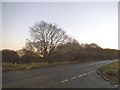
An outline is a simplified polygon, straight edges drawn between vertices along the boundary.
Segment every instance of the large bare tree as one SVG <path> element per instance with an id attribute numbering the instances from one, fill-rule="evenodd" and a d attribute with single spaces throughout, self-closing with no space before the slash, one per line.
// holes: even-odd
<path id="1" fill-rule="evenodd" d="M 57 46 L 65 43 L 68 39 L 68 37 L 66 33 L 64 32 L 66 31 L 64 31 L 56 25 L 54 24 L 48 23 L 44 21 L 42 21 L 40 22 L 35 24 L 34 26 L 30 27 L 30 31 L 32 39 L 32 41 L 30 41 L 28 45 L 31 45 L 31 43 L 33 48 L 34 46 L 34 50 L 35 49 L 40 52 L 40 53 L 43 57 L 44 58 L 48 57 L 54 50 Z"/>

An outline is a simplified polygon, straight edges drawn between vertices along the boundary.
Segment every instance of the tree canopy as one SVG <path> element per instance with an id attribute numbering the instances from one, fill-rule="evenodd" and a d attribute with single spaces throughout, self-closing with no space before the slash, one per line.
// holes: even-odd
<path id="1" fill-rule="evenodd" d="M 42 21 L 40 22 L 35 24 L 34 26 L 30 27 L 30 32 L 32 39 L 32 40 L 27 43 L 28 45 L 26 46 L 30 47 L 28 46 L 32 47 L 31 46 L 36 50 L 40 52 L 40 53 L 43 57 L 44 58 L 48 57 L 54 50 L 57 46 L 61 45 L 66 42 L 67 42 L 68 38 L 68 36 L 65 32 L 65 31 L 58 27 L 57 25 L 45 22 L 46 21 Z"/>

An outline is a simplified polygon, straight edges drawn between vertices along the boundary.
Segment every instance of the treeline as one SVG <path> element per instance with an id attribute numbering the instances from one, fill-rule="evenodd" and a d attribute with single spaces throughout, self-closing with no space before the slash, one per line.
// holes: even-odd
<path id="1" fill-rule="evenodd" d="M 118 57 L 118 50 L 110 49 L 104 49 L 100 47 L 96 44 L 92 43 L 93 44 L 83 44 L 79 45 L 78 43 L 67 43 L 67 44 L 60 46 L 56 49 L 56 53 L 55 51 L 53 55 L 53 58 L 57 57 L 56 58 L 57 61 L 59 56 L 59 60 L 64 60 L 62 61 L 67 60 L 69 60 L 74 61 L 74 60 L 78 61 L 87 60 L 104 60 L 117 59 Z"/>
<path id="2" fill-rule="evenodd" d="M 2 63 L 9 63 L 18 64 L 25 63 L 23 64 L 27 63 L 36 62 L 40 62 L 41 61 L 41 57 L 40 56 L 36 54 L 37 53 L 29 50 L 23 49 L 15 51 L 6 49 L 1 51 L 2 53 Z"/>
<path id="3" fill-rule="evenodd" d="M 98 45 L 94 43 L 90 44 L 80 44 L 76 42 L 68 42 L 62 45 L 59 45 L 47 58 L 43 58 L 42 55 L 40 55 L 38 51 L 32 51 L 25 49 L 23 49 L 15 51 L 6 49 L 1 51 L 2 53 L 2 62 L 5 63 L 12 63 L 16 64 L 25 63 L 38 63 L 48 61 L 52 62 L 69 61 L 80 61 L 89 60 L 87 61 L 96 60 L 105 60 L 116 59 L 120 58 L 118 56 L 118 50 L 110 49 L 104 49 L 99 46 Z"/>
<path id="4" fill-rule="evenodd" d="M 10 50 L 2 50 L 2 57 L 3 63 L 23 63 L 40 62 L 49 62 L 47 63 L 62 61 L 75 61 L 92 60 L 102 60 L 117 59 L 119 55 L 118 54 L 118 50 L 110 49 L 104 49 L 102 48 L 98 45 L 94 43 L 90 44 L 79 44 L 78 41 L 72 38 L 68 35 L 67 35 L 65 31 L 60 28 L 55 24 L 49 23 L 44 21 L 40 21 L 42 22 L 39 22 L 30 27 L 30 31 L 31 39 L 27 39 L 27 41 L 24 49 L 16 51 Z"/>

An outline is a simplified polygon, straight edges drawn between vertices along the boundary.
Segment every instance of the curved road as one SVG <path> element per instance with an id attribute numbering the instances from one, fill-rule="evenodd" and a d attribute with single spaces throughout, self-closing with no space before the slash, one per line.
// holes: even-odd
<path id="1" fill-rule="evenodd" d="M 63 65 L 54 67 L 38 69 L 29 70 L 19 71 L 3 72 L 2 80 L 3 88 L 117 88 L 117 86 L 112 85 L 99 76 L 96 72 L 96 70 L 102 66 L 103 66 L 110 63 L 117 61 L 118 60 L 110 60 L 106 61 L 99 61 L 84 63 L 79 64 L 75 64 Z"/>

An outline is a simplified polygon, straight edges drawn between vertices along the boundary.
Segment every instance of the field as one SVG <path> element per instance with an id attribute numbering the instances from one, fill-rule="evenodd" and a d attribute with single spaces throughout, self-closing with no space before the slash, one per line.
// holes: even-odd
<path id="1" fill-rule="evenodd" d="M 119 81 L 118 76 L 120 76 L 120 71 L 117 70 L 120 70 L 120 67 L 118 67 L 120 64 L 120 60 L 119 62 L 115 62 L 111 64 L 109 64 L 99 69 L 100 73 L 105 77 L 111 82 L 114 84 L 120 84 L 120 79 Z"/>

